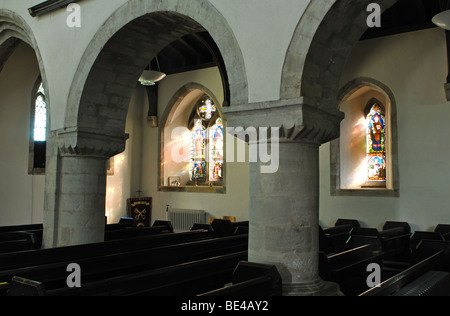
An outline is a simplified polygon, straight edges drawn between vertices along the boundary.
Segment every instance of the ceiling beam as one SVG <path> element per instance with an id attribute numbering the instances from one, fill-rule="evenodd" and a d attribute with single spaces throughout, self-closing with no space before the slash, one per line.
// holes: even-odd
<path id="1" fill-rule="evenodd" d="M 73 3 L 79 2 L 81 0 L 47 0 L 28 9 L 29 14 L 33 17 L 35 17 L 43 15 L 47 13 L 49 13 Z"/>

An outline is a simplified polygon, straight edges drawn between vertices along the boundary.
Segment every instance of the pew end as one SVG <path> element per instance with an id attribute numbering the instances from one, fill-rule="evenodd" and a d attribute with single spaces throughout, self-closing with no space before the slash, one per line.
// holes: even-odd
<path id="1" fill-rule="evenodd" d="M 222 288 L 198 295 L 199 296 L 282 296 L 282 281 L 281 276 L 275 266 L 250 262 L 246 261 L 241 261 L 233 272 L 232 280 L 232 284 Z"/>
<path id="2" fill-rule="evenodd" d="M 335 224 L 335 228 L 337 226 L 346 225 L 350 225 L 354 227 L 360 227 L 360 224 L 358 220 L 354 219 L 338 219 Z"/>
<path id="3" fill-rule="evenodd" d="M 14 276 L 11 281 L 8 288 L 8 296 L 45 296 L 45 289 L 44 285 L 40 282 L 35 281 L 20 277 Z"/>
<path id="4" fill-rule="evenodd" d="M 172 223 L 169 221 L 159 220 L 155 220 L 152 226 L 153 227 L 163 227 L 165 231 L 170 232 L 168 233 L 172 233 L 174 232 Z"/>

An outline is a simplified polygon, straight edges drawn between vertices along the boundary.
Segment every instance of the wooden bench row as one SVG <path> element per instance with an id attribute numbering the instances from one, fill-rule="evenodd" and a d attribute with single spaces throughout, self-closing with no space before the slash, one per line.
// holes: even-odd
<path id="1" fill-rule="evenodd" d="M 35 295 L 58 296 L 89 296 L 102 295 L 126 296 L 135 295 L 220 296 L 224 295 L 241 296 L 262 296 L 281 295 L 281 278 L 275 266 L 264 265 L 247 262 L 248 235 L 236 229 L 232 236 L 218 237 L 211 233 L 212 229 L 200 229 L 191 232 L 173 233 L 112 241 L 95 244 L 49 249 L 27 252 L 3 254 L 4 258 L 13 258 L 18 255 L 17 262 L 27 260 L 26 255 L 41 253 L 40 258 L 27 258 L 37 261 L 37 266 L 26 266 L 19 268 L 0 271 L 0 283 L 10 278 L 6 293 L 11 296 Z M 67 277 L 66 264 L 73 261 L 64 259 L 77 259 L 76 254 L 81 255 L 83 259 L 74 261 L 81 267 L 82 286 L 78 288 L 68 288 L 66 283 Z M 154 246 L 138 246 L 136 250 L 126 249 L 131 239 L 152 242 Z M 170 239 L 173 243 L 161 247 L 161 242 L 166 242 Z M 182 238 L 199 238 L 199 240 L 188 241 Z M 58 262 L 47 263 L 54 260 Z"/>
<path id="2" fill-rule="evenodd" d="M 384 259 L 400 261 L 408 260 L 410 251 L 410 242 L 411 230 L 408 223 L 388 221 L 384 224 L 382 232 L 375 228 L 361 228 L 357 220 L 338 220 L 335 227 L 325 229 L 319 228 L 319 244 L 320 251 L 331 254 L 340 252 L 368 244 L 384 252 Z"/>
<path id="3" fill-rule="evenodd" d="M 245 228 L 249 223 L 235 223 L 231 225 L 230 221 L 222 221 L 208 225 L 194 225 L 190 232 L 172 233 L 170 222 L 156 221 L 152 227 L 144 228 L 135 228 L 132 224 L 108 226 L 105 232 L 114 236 L 105 242 L 82 245 L 47 249 L 37 249 L 26 251 L 11 252 L 0 254 L 0 294 L 5 295 L 20 295 L 34 288 L 45 289 L 45 295 L 66 295 L 68 273 L 67 268 L 72 262 L 80 266 L 83 288 L 87 290 L 113 281 L 118 282 L 117 291 L 133 292 L 125 285 L 137 275 L 160 276 L 161 280 L 169 278 L 184 272 L 188 276 L 197 269 L 206 271 L 202 263 L 211 262 L 210 271 L 216 270 L 214 279 L 219 281 L 203 290 L 207 291 L 222 287 L 226 283 L 221 283 L 220 270 L 227 274 L 227 280 L 231 278 L 232 272 L 238 262 L 247 260 L 248 238 Z M 176 286 L 179 290 L 181 283 L 185 284 L 192 282 L 184 280 Z M 147 286 L 150 294 L 155 292 Z M 157 293 L 165 293 L 160 288 Z M 77 295 L 71 290 L 69 295 Z M 102 295 L 110 293 L 102 291 Z M 137 291 L 138 285 L 132 291 Z"/>
<path id="4" fill-rule="evenodd" d="M 203 297 L 214 296 L 229 296 L 233 297 L 248 296 L 280 296 L 282 292 L 282 284 L 280 275 L 275 266 L 259 264 L 243 261 L 247 256 L 247 252 L 243 251 L 172 266 L 124 275 L 118 277 L 85 284 L 78 288 L 63 288 L 47 291 L 42 283 L 19 277 L 13 277 L 9 296 L 150 296 L 199 296 Z M 228 284 L 231 280 L 233 285 Z"/>
<path id="5" fill-rule="evenodd" d="M 239 235 L 229 237 L 205 239 L 179 243 L 156 247 L 150 245 L 137 247 L 133 249 L 111 250 L 111 245 L 104 249 L 101 245 L 94 245 L 74 246 L 79 247 L 76 252 L 71 251 L 75 247 L 67 247 L 41 250 L 37 252 L 53 252 L 54 262 L 48 262 L 43 253 L 35 254 L 35 262 L 29 262 L 24 266 L 0 271 L 0 282 L 10 282 L 13 276 L 18 276 L 39 281 L 45 284 L 46 288 L 54 288 L 65 286 L 68 273 L 66 271 L 67 267 L 71 262 L 81 265 L 83 280 L 87 282 L 101 278 L 112 277 L 123 273 L 136 272 L 150 267 L 154 268 L 181 263 L 189 261 L 232 252 L 247 250 L 248 246 L 248 235 Z M 88 256 L 82 249 L 88 249 L 92 251 L 96 247 L 99 251 Z M 36 265 L 38 260 L 40 264 Z"/>
<path id="6" fill-rule="evenodd" d="M 367 288 L 366 280 L 368 275 L 367 270 L 368 265 L 375 263 L 381 266 L 384 253 L 367 243 L 366 245 L 360 246 L 335 254 L 327 254 L 323 252 L 319 252 L 319 275 L 323 280 L 337 283 L 340 287 L 342 293 L 347 296 L 355 296 L 368 289 Z"/>
<path id="7" fill-rule="evenodd" d="M 240 262 L 233 272 L 231 285 L 220 288 L 198 295 L 199 296 L 226 296 L 230 297 L 237 296 L 278 296 L 282 295 L 282 279 L 276 267 L 272 265 L 257 264 L 250 262 Z"/>
<path id="8" fill-rule="evenodd" d="M 321 277 L 326 280 L 335 282 L 339 284 L 342 292 L 346 295 L 358 295 L 369 290 L 367 283 L 367 278 L 370 274 L 367 270 L 369 264 L 375 263 L 381 267 L 381 280 L 384 282 L 391 279 L 395 280 L 404 273 L 409 276 L 404 280 L 414 278 L 414 274 L 410 275 L 411 271 L 415 271 L 414 266 L 436 254 L 441 249 L 431 249 L 429 245 L 431 241 L 440 242 L 444 241 L 450 229 L 450 225 L 437 225 L 435 232 L 411 232 L 408 224 L 403 222 L 386 222 L 382 231 L 371 228 L 361 228 L 357 221 L 349 221 L 344 220 L 331 229 L 325 229 L 320 232 L 322 240 L 319 258 L 320 265 L 319 269 Z M 440 278 L 445 279 L 445 275 L 438 275 L 433 272 L 427 271 L 427 275 L 417 282 L 431 282 Z M 450 257 L 440 257 L 443 266 L 450 267 Z M 417 250 L 421 246 L 420 252 Z"/>
<path id="9" fill-rule="evenodd" d="M 44 282 L 37 281 L 15 277 L 8 295 L 13 296 L 23 295 L 27 290 L 27 295 L 34 295 L 29 289 L 30 287 L 35 289 L 35 295 L 58 296 L 139 296 L 148 295 L 159 296 L 177 296 L 196 295 L 222 286 L 230 280 L 233 271 L 240 261 L 247 260 L 247 251 L 240 251 L 242 252 L 230 253 L 219 256 L 205 258 L 188 262 L 181 264 L 165 265 L 157 268 L 150 268 L 137 272 L 118 275 L 114 277 L 98 279 L 83 283 L 81 287 L 75 288 L 70 288 L 66 286 L 49 289 Z"/>
<path id="10" fill-rule="evenodd" d="M 32 224 L 30 225 L 22 225 L 6 226 L 0 227 L 0 253 L 14 252 L 19 251 L 38 249 L 42 248 L 43 228 L 43 224 Z M 157 234 L 161 233 L 174 232 L 170 222 L 157 222 L 151 227 L 139 230 L 133 229 L 133 222 L 127 220 L 123 221 L 122 218 L 119 223 L 105 225 L 105 240 L 112 240 L 132 237 L 136 237 L 142 235 Z"/>
<path id="11" fill-rule="evenodd" d="M 239 234 L 234 236 L 209 238 L 204 240 L 183 243 L 149 249 L 91 257 L 76 262 L 81 266 L 83 284 L 80 288 L 68 288 L 65 283 L 67 277 L 66 266 L 67 262 L 59 262 L 55 264 L 45 264 L 35 267 L 28 267 L 0 272 L 0 280 L 11 278 L 9 284 L 8 295 L 12 296 L 21 295 L 74 296 L 107 295 L 196 295 L 213 296 L 231 293 L 235 296 L 248 295 L 249 291 L 255 295 L 281 295 L 281 278 L 274 266 L 266 266 L 246 262 L 247 258 L 248 236 L 244 234 Z M 210 233 L 206 230 L 197 230 L 189 233 Z M 224 286 L 232 281 L 232 286 Z M 70 249 L 65 249 L 68 254 Z M 176 233 L 179 235 L 188 233 Z"/>
<path id="12" fill-rule="evenodd" d="M 24 225 L 0 227 L 0 254 L 4 253 L 38 249 L 42 248 L 43 224 L 34 224 L 32 225 Z M 151 227 L 141 227 L 137 228 L 134 219 L 123 218 L 116 224 L 109 224 L 105 225 L 105 241 L 110 241 L 131 238 L 135 238 L 168 233 L 173 233 L 173 228 L 170 221 L 155 221 Z M 219 220 L 213 222 L 211 225 L 207 224 L 194 224 L 192 230 L 203 229 L 208 230 L 210 234 L 217 237 L 222 236 L 228 236 L 238 234 L 248 234 L 248 222 L 238 222 L 232 223 L 228 220 Z"/>
<path id="13" fill-rule="evenodd" d="M 411 266 L 383 282 L 378 286 L 361 293 L 360 296 L 450 296 L 450 241 L 444 240 L 432 240 L 422 239 L 418 244 L 414 254 Z"/>

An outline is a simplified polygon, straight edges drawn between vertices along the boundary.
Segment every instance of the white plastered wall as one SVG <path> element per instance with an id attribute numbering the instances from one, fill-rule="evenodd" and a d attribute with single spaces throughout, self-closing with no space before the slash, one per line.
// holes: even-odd
<path id="1" fill-rule="evenodd" d="M 127 141 L 125 152 L 115 157 L 114 175 L 108 176 L 106 203 L 107 214 L 109 223 L 116 223 L 122 216 L 127 216 L 126 209 L 126 200 L 130 197 L 138 197 L 137 190 L 142 191 L 143 196 L 151 197 L 153 202 L 152 217 L 152 222 L 157 219 L 166 220 L 166 205 L 173 208 L 204 210 L 212 217 L 232 216 L 241 221 L 248 220 L 249 186 L 249 164 L 245 162 L 226 163 L 226 193 L 164 192 L 158 190 L 160 169 L 159 148 L 160 144 L 158 128 L 152 128 L 147 122 L 148 102 L 144 87 L 137 85 L 131 101 L 127 118 L 126 131 L 131 136 Z M 217 68 L 213 67 L 169 76 L 159 83 L 158 110 L 158 118 L 162 116 L 167 107 L 171 107 L 170 101 L 175 93 L 186 84 L 195 83 L 203 86 L 213 93 L 219 102 L 223 102 L 223 92 L 220 74 Z"/>
<path id="2" fill-rule="evenodd" d="M 2 136 L 2 142 L 0 158 L 0 226 L 38 223 L 42 222 L 44 199 L 44 185 L 45 177 L 41 175 L 28 175 L 30 128 L 31 98 L 33 87 L 39 75 L 39 69 L 33 49 L 25 43 L 21 43 L 6 62 L 0 74 L 0 132 Z"/>
<path id="3" fill-rule="evenodd" d="M 323 226 L 333 226 L 337 218 L 354 218 L 359 220 L 363 226 L 381 228 L 386 221 L 407 221 L 414 230 L 432 230 L 438 223 L 450 223 L 448 179 L 450 167 L 448 156 L 450 150 L 447 144 L 447 137 L 450 133 L 450 125 L 447 120 L 450 115 L 450 107 L 445 98 L 444 84 L 447 76 L 447 60 L 444 32 L 437 28 L 360 42 L 354 49 L 342 78 L 342 86 L 357 77 L 369 77 L 383 83 L 391 89 L 396 101 L 398 118 L 398 151 L 400 190 L 400 197 L 394 197 L 330 196 L 330 144 L 323 145 L 320 150 L 321 185 L 320 198 L 320 219 Z"/>
<path id="4" fill-rule="evenodd" d="M 278 1 L 266 0 L 235 0 L 231 1 L 211 0 L 211 4 L 224 16 L 235 36 L 242 52 L 247 76 L 250 102 L 256 102 L 278 100 L 280 95 L 280 79 L 285 55 L 296 26 L 310 2 L 309 0 L 281 0 L 282 4 Z M 81 28 L 69 28 L 65 22 L 71 13 L 64 8 L 59 9 L 43 16 L 34 18 L 27 13 L 29 8 L 43 1 L 37 0 L 7 0 L 2 2 L 2 9 L 10 10 L 19 14 L 30 27 L 39 47 L 51 94 L 51 101 L 55 106 L 51 107 L 51 130 L 57 130 L 63 127 L 70 87 L 83 55 L 96 33 L 114 12 L 124 5 L 132 2 L 139 3 L 144 0 L 84 0 L 79 2 L 81 9 Z"/>

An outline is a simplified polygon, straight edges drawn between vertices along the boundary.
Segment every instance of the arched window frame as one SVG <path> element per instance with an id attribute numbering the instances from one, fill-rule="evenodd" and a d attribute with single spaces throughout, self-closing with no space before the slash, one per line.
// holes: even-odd
<path id="1" fill-rule="evenodd" d="M 330 192 L 332 196 L 371 196 L 376 197 L 380 196 L 395 197 L 400 197 L 400 184 L 398 154 L 398 148 L 397 113 L 395 96 L 388 86 L 377 80 L 367 77 L 359 77 L 352 80 L 342 87 L 339 94 L 339 105 L 349 96 L 358 90 L 365 87 L 371 87 L 383 93 L 389 100 L 389 106 L 386 110 L 387 121 L 388 127 L 386 131 L 388 144 L 387 157 L 387 162 L 390 166 L 390 178 L 388 188 L 384 185 L 378 185 L 378 187 L 372 183 L 369 185 L 362 185 L 361 188 L 346 188 L 341 185 L 341 177 L 346 176 L 341 173 L 341 165 L 343 162 L 340 155 L 341 147 L 340 143 L 342 138 L 352 136 L 340 134 L 340 138 L 333 140 L 330 144 Z M 362 112 L 361 117 L 365 119 L 366 114 Z"/>
<path id="2" fill-rule="evenodd" d="M 190 180 L 187 185 L 197 185 L 200 183 L 204 183 L 213 186 L 222 185 L 223 180 L 223 176 L 216 180 L 212 175 L 214 168 L 213 164 L 217 162 L 221 163 L 221 167 L 220 174 L 223 174 L 223 150 L 222 153 L 222 157 L 214 157 L 212 150 L 214 138 L 213 131 L 213 127 L 217 124 L 218 120 L 223 120 L 214 101 L 211 97 L 205 94 L 199 100 L 194 107 L 188 125 L 190 131 L 192 136 L 191 143 L 192 148 L 190 170 Z M 203 147 L 201 156 L 195 155 L 196 151 L 196 146 L 198 142 L 196 138 L 199 132 L 202 133 L 203 141 Z M 213 108 L 213 110 L 202 114 L 202 108 L 209 102 Z M 204 171 L 203 176 L 195 176 L 193 171 L 199 168 Z M 222 136 L 222 149 L 223 147 L 223 138 Z M 223 122 L 222 124 L 222 133 L 223 131 Z M 199 124 L 201 124 L 201 129 Z"/>
<path id="3" fill-rule="evenodd" d="M 45 138 L 43 141 L 42 139 L 36 140 L 35 137 L 36 111 L 37 102 L 38 98 L 43 98 L 44 102 L 47 106 L 45 99 L 45 89 L 43 93 L 40 88 L 43 83 L 41 77 L 39 76 L 36 81 L 33 87 L 31 92 L 30 113 L 29 153 L 29 162 L 28 173 L 35 175 L 41 175 L 45 174 L 46 150 L 46 132 L 45 134 Z M 46 123 L 47 126 L 47 120 Z"/>
<path id="4" fill-rule="evenodd" d="M 226 194 L 226 178 L 227 170 L 226 159 L 223 160 L 222 181 L 208 182 L 202 182 L 195 185 L 195 181 L 190 182 L 189 185 L 180 184 L 180 185 L 171 186 L 172 178 L 176 184 L 178 176 L 172 177 L 174 175 L 165 169 L 166 161 L 166 144 L 170 141 L 171 137 L 169 133 L 166 129 L 167 125 L 173 118 L 174 114 L 186 98 L 191 98 L 193 94 L 198 95 L 196 100 L 206 97 L 210 97 L 217 106 L 217 115 L 222 119 L 223 129 L 226 130 L 226 117 L 223 113 L 221 104 L 213 92 L 199 83 L 191 82 L 186 84 L 177 91 L 173 95 L 161 117 L 158 124 L 160 126 L 159 131 L 160 146 L 159 147 L 159 159 L 160 161 L 158 171 L 159 177 L 158 191 L 167 192 L 185 192 L 212 193 Z M 196 102 L 195 100 L 192 104 L 191 113 L 185 121 L 187 130 L 191 129 L 193 125 L 193 117 L 196 111 L 192 111 Z M 224 133 L 223 138 L 224 149 L 223 154 L 226 158 L 225 146 L 226 142 L 226 133 Z M 207 124 L 206 128 L 211 127 Z"/>

